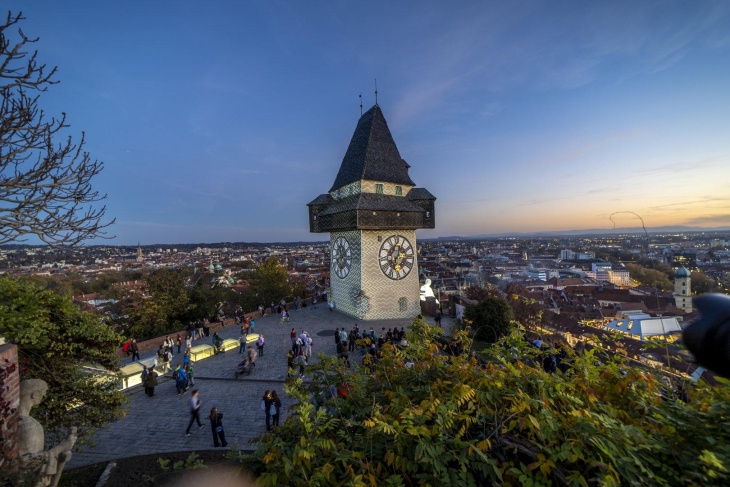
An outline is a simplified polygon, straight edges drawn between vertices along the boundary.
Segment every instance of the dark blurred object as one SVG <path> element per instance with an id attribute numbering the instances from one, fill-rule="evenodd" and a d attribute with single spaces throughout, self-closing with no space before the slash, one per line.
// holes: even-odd
<path id="1" fill-rule="evenodd" d="M 695 357 L 697 362 L 708 369 L 726 378 L 730 378 L 730 296 L 719 294 L 709 294 L 693 299 L 694 306 L 700 312 L 700 318 L 686 327 L 683 333 L 685 344 Z"/>

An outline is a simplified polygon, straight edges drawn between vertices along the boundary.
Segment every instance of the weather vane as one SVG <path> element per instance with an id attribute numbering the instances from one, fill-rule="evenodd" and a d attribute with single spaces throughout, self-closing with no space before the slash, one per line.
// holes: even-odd
<path id="1" fill-rule="evenodd" d="M 377 83 L 377 79 L 375 79 L 375 104 L 377 107 L 378 103 L 378 96 Z"/>
<path id="2" fill-rule="evenodd" d="M 363 113 L 362 94 L 362 93 L 359 94 L 360 103 L 361 117 Z"/>

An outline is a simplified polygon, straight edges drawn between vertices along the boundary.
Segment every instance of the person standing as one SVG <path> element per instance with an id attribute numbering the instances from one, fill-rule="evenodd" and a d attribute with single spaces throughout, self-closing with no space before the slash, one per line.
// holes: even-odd
<path id="1" fill-rule="evenodd" d="M 288 378 L 291 374 L 290 370 L 294 369 L 295 365 L 295 356 L 292 350 L 290 350 L 287 355 L 287 376 Z"/>
<path id="2" fill-rule="evenodd" d="M 264 317 L 264 307 L 263 305 L 259 305 L 258 308 L 258 310 L 262 318 Z"/>
<path id="3" fill-rule="evenodd" d="M 173 373 L 173 378 L 176 382 L 177 395 L 179 395 L 187 391 L 187 377 L 185 373 L 180 364 L 179 363 Z"/>
<path id="4" fill-rule="evenodd" d="M 250 320 L 248 320 L 250 324 L 249 331 L 249 333 L 255 333 L 255 321 L 253 317 L 252 316 Z"/>
<path id="5" fill-rule="evenodd" d="M 184 354 L 183 359 L 183 367 L 187 367 L 190 363 L 191 355 L 191 349 L 189 348 L 187 348 Z"/>
<path id="6" fill-rule="evenodd" d="M 190 429 L 195 421 L 198 425 L 198 429 L 202 428 L 203 426 L 200 420 L 199 414 L 202 401 L 199 396 L 199 390 L 193 390 L 190 402 L 191 419 L 186 430 L 186 436 L 191 436 Z"/>
<path id="7" fill-rule="evenodd" d="M 194 374 L 192 365 L 187 365 L 183 368 L 189 380 L 189 382 L 190 386 L 194 386 Z"/>
<path id="8" fill-rule="evenodd" d="M 214 445 L 216 447 L 226 447 L 228 443 L 225 439 L 225 435 L 222 422 L 223 414 L 218 412 L 217 408 L 213 407 L 211 411 L 210 417 L 212 433 L 213 433 Z"/>
<path id="9" fill-rule="evenodd" d="M 195 340 L 196 331 L 196 327 L 195 323 L 191 321 L 188 325 L 188 333 L 192 342 Z"/>
<path id="10" fill-rule="evenodd" d="M 179 354 L 181 353 L 182 343 L 182 339 L 180 334 L 178 334 L 177 337 L 176 341 L 178 353 Z"/>
<path id="11" fill-rule="evenodd" d="M 149 374 L 148 366 L 144 364 L 143 369 L 141 373 L 141 379 L 144 389 L 145 394 L 149 396 L 149 392 L 148 388 L 147 381 Z"/>
<path id="12" fill-rule="evenodd" d="M 275 310 L 275 306 L 273 301 L 270 302 L 270 307 L 271 315 L 274 315 Z"/>
<path id="13" fill-rule="evenodd" d="M 272 426 L 279 426 L 280 411 L 281 407 L 281 402 L 275 390 L 272 390 L 271 395 L 271 400 L 270 411 L 273 407 L 272 418 Z"/>
<path id="14" fill-rule="evenodd" d="M 153 397 L 155 387 L 159 384 L 157 379 L 158 375 L 155 370 L 155 366 L 153 364 L 149 369 L 148 373 L 146 387 L 147 385 L 148 393 L 149 397 Z"/>
<path id="15" fill-rule="evenodd" d="M 305 354 L 308 360 L 311 356 L 312 352 L 312 344 L 313 340 L 312 339 L 309 335 L 310 334 L 306 333 L 305 348 Z"/>
<path id="16" fill-rule="evenodd" d="M 265 340 L 263 334 L 260 334 L 258 339 L 257 341 L 258 357 L 262 357 L 264 353 L 264 348 Z"/>
<path id="17" fill-rule="evenodd" d="M 266 430 L 269 431 L 271 430 L 271 410 L 272 398 L 269 390 L 266 390 L 263 396 L 261 405 L 262 409 L 265 413 L 265 418 Z"/>
<path id="18" fill-rule="evenodd" d="M 300 350 L 299 355 L 296 357 L 295 362 L 299 367 L 299 372 L 300 376 L 303 376 L 304 370 L 307 364 L 307 360 L 303 350 Z"/>
<path id="19" fill-rule="evenodd" d="M 247 341 L 247 334 L 244 328 L 243 326 L 239 337 L 239 354 L 241 354 L 244 349 L 245 349 Z"/>
<path id="20" fill-rule="evenodd" d="M 132 339 L 130 344 L 129 349 L 132 354 L 132 362 L 134 362 L 136 356 L 136 360 L 140 360 L 140 357 L 138 347 L 136 340 L 137 339 Z"/>

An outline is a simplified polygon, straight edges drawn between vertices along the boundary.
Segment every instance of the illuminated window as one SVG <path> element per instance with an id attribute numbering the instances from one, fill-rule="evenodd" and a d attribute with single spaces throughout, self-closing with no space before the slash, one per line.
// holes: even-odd
<path id="1" fill-rule="evenodd" d="M 395 189 L 395 195 L 400 196 L 402 196 L 402 187 L 400 186 L 396 186 Z"/>
<path id="2" fill-rule="evenodd" d="M 633 326 L 633 321 L 629 321 L 628 323 L 627 330 L 631 330 Z"/>
<path id="3" fill-rule="evenodd" d="M 377 184 L 375 185 L 376 193 L 378 194 L 382 194 L 384 193 L 384 189 L 383 184 Z"/>

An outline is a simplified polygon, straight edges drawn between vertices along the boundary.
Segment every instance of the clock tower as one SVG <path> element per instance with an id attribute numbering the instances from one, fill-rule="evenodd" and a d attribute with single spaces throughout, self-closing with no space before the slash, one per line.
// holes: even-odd
<path id="1" fill-rule="evenodd" d="M 329 232 L 331 257 L 330 276 L 330 294 L 338 310 L 357 318 L 369 320 L 412 318 L 420 313 L 419 283 L 416 240 L 416 228 L 435 228 L 434 202 L 436 198 L 426 189 L 416 188 L 408 173 L 409 166 L 401 157 L 379 106 L 376 104 L 360 118 L 333 185 L 328 193 L 320 195 L 308 204 L 310 231 L 317 233 Z"/>

